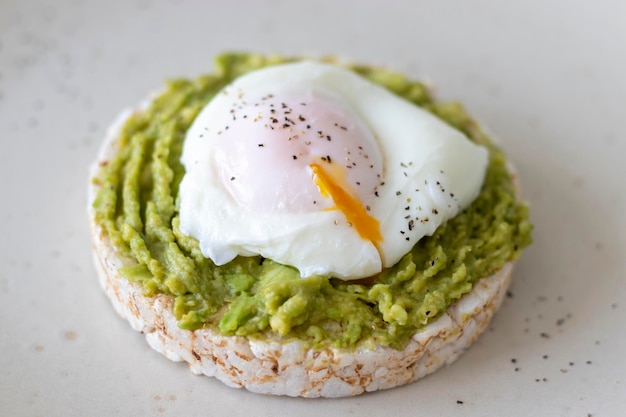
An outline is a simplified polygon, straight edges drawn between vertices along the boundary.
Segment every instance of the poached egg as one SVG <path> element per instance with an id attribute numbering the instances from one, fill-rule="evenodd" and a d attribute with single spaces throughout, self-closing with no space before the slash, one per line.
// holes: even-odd
<path id="1" fill-rule="evenodd" d="M 476 198 L 483 183 L 488 157 L 486 149 L 471 142 L 460 132 L 426 111 L 346 69 L 323 63 L 303 61 L 264 68 L 241 76 L 216 95 L 198 115 L 186 135 L 181 159 L 186 171 L 179 188 L 180 230 L 198 240 L 202 253 L 219 266 L 239 256 L 261 256 L 297 268 L 303 277 L 320 274 L 347 280 L 368 277 L 396 263 L 423 237 L 432 234 L 437 227 L 466 207 Z"/>

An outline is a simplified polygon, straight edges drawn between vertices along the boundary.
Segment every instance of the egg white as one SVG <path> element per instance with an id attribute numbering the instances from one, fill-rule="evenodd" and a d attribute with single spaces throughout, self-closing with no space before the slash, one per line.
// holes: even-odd
<path id="1" fill-rule="evenodd" d="M 305 61 L 270 67 L 249 73 L 237 79 L 203 109 L 187 133 L 181 160 L 186 170 L 179 193 L 180 227 L 182 232 L 199 240 L 202 253 L 219 265 L 226 263 L 238 256 L 260 255 L 297 268 L 302 276 L 321 274 L 348 280 L 371 276 L 394 264 L 424 236 L 431 235 L 437 227 L 466 207 L 476 198 L 483 182 L 488 159 L 487 150 L 472 143 L 461 133 L 431 114 L 348 70 L 321 63 Z M 383 240 L 376 245 L 360 236 L 340 210 L 320 210 L 311 212 L 258 210 L 238 202 L 226 185 L 215 155 L 220 155 L 220 141 L 216 121 L 231 117 L 227 111 L 235 95 L 258 100 L 270 93 L 275 97 L 319 94 L 349 109 L 355 119 L 367 132 L 363 139 L 380 154 L 371 157 L 380 161 L 378 185 L 370 194 L 360 196 L 370 215 L 379 221 Z M 251 187 L 249 193 L 264 193 L 257 187 Z M 234 161 L 240 165 L 246 162 Z"/>

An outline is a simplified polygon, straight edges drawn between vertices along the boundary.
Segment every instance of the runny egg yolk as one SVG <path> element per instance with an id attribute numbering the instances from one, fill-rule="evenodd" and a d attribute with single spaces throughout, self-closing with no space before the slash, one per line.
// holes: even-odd
<path id="1" fill-rule="evenodd" d="M 367 128 L 349 108 L 332 98 L 319 93 L 307 93 L 302 96 L 276 95 L 267 94 L 259 98 L 238 97 L 232 102 L 226 117 L 214 125 L 223 126 L 211 140 L 220 145 L 215 151 L 212 165 L 223 188 L 239 206 L 257 214 L 276 213 L 312 213 L 338 209 L 344 216 L 342 223 L 351 225 L 359 237 L 374 244 L 382 241 L 379 222 L 365 210 L 376 198 L 377 188 L 382 181 L 383 161 L 374 138 Z M 211 126 L 202 135 L 207 136 L 216 129 Z"/>
<path id="2" fill-rule="evenodd" d="M 310 164 L 313 174 L 313 179 L 323 197 L 332 199 L 335 205 L 344 215 L 346 219 L 357 231 L 362 238 L 373 243 L 380 252 L 379 245 L 383 240 L 380 228 L 380 222 L 369 214 L 360 200 L 353 193 L 348 191 L 351 187 L 342 178 L 332 174 L 320 164 Z"/>

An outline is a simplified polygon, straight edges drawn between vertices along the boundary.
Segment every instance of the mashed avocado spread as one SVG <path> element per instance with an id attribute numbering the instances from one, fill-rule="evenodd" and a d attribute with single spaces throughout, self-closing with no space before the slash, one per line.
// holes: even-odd
<path id="1" fill-rule="evenodd" d="M 217 58 L 215 72 L 192 80 L 172 80 L 148 108 L 137 111 L 126 121 L 119 137 L 117 155 L 107 163 L 93 180 L 100 188 L 93 204 L 96 221 L 119 252 L 131 261 L 119 271 L 122 276 L 143 286 L 146 295 L 165 293 L 175 298 L 174 313 L 183 329 L 210 327 L 224 334 L 286 341 L 298 339 L 314 347 L 329 346 L 347 348 L 380 344 L 399 349 L 404 347 L 414 333 L 447 310 L 452 303 L 471 290 L 476 281 L 491 274 L 519 256 L 523 248 L 530 244 L 532 227 L 529 221 L 527 207 L 516 199 L 516 190 L 507 170 L 505 156 L 485 135 L 459 104 L 436 102 L 422 83 L 405 79 L 403 75 L 383 69 L 351 65 L 350 69 L 433 113 L 489 150 L 490 159 L 481 193 L 469 207 L 437 229 L 433 236 L 423 238 L 397 264 L 374 277 L 358 281 L 341 281 L 325 276 L 301 277 L 296 269 L 259 257 L 239 257 L 227 264 L 219 267 L 203 256 L 196 240 L 180 233 L 177 206 L 178 186 L 185 172 L 180 160 L 185 133 L 198 113 L 217 92 L 237 77 L 251 70 L 288 61 L 278 56 L 267 57 L 250 54 L 226 54 Z"/>

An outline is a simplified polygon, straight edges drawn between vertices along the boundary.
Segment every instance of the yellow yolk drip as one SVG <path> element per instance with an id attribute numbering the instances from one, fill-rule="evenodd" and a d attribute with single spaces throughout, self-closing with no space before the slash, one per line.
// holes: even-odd
<path id="1" fill-rule="evenodd" d="M 383 239 L 380 229 L 380 224 L 378 220 L 368 214 L 366 209 L 358 199 L 354 197 L 337 183 L 336 179 L 320 166 L 322 165 L 312 164 L 310 166 L 313 172 L 313 179 L 323 197 L 330 196 L 338 209 L 343 213 L 349 223 L 355 227 L 361 238 L 368 240 L 380 251 L 378 245 Z"/>

